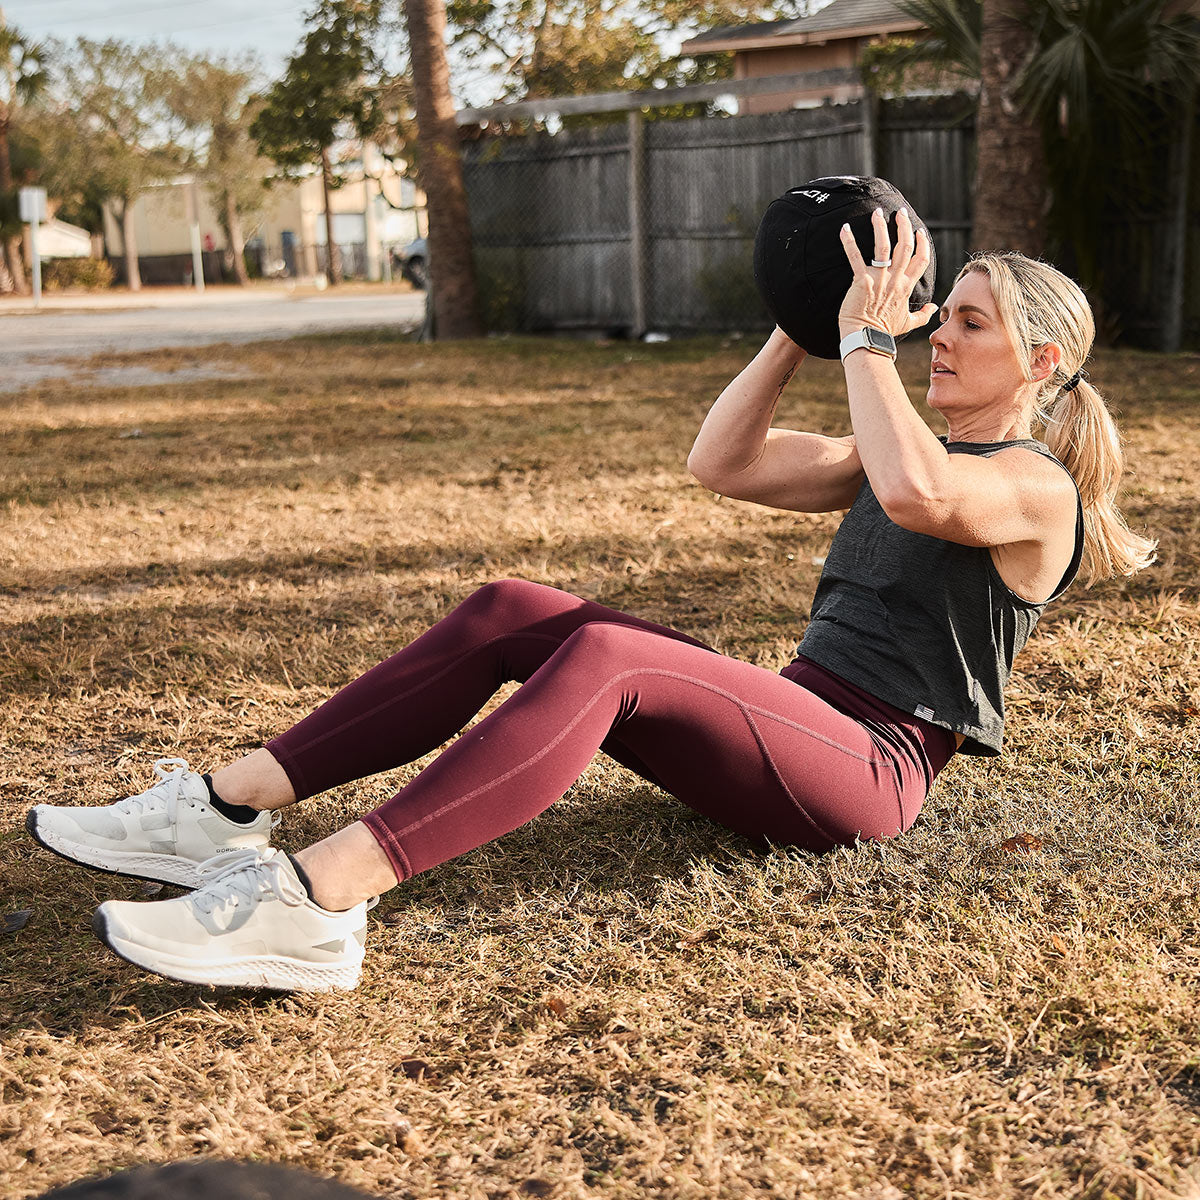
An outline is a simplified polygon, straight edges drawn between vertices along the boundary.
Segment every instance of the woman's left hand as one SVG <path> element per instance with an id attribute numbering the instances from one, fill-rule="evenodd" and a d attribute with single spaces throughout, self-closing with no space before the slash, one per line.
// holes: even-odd
<path id="1" fill-rule="evenodd" d="M 930 259 L 929 239 L 924 230 L 917 230 L 916 237 L 906 208 L 898 211 L 896 219 L 898 240 L 895 249 L 891 250 L 886 218 L 880 208 L 871 215 L 875 241 L 874 259 L 886 266 L 867 265 L 863 259 L 853 234 L 847 224 L 842 227 L 840 239 L 854 273 L 853 280 L 839 311 L 839 326 L 842 337 L 867 325 L 898 337 L 925 324 L 938 309 L 936 304 L 928 303 L 915 312 L 910 311 L 909 304 L 913 290 L 928 266 Z"/>

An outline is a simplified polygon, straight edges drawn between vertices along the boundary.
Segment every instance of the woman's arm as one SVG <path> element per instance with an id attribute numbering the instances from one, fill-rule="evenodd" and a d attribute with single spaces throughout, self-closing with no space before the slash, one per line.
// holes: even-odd
<path id="1" fill-rule="evenodd" d="M 688 467 L 702 485 L 720 494 L 781 509 L 822 513 L 850 507 L 864 476 L 853 436 L 837 438 L 770 427 L 784 389 L 806 353 L 777 328 L 751 363 L 725 388 L 704 420 L 688 459 Z"/>

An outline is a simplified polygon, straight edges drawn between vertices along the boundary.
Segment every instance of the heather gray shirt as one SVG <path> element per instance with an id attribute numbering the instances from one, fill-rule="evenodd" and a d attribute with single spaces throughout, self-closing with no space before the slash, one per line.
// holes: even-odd
<path id="1" fill-rule="evenodd" d="M 882 701 L 964 736 L 961 752 L 987 756 L 1000 754 L 1004 722 L 1004 691 L 1016 653 L 1024 646 L 1047 603 L 1062 594 L 1078 572 L 1083 548 L 1083 509 L 1077 493 L 1076 545 L 1071 564 L 1049 600 L 1035 604 L 1016 595 L 1001 579 L 988 548 L 967 546 L 900 528 L 886 516 L 866 479 L 835 536 L 814 597 L 811 621 L 797 651 Z M 948 452 L 988 457 L 1010 447 L 1029 448 L 1058 462 L 1043 443 L 1028 439 L 988 443 L 950 443 L 942 438 Z"/>

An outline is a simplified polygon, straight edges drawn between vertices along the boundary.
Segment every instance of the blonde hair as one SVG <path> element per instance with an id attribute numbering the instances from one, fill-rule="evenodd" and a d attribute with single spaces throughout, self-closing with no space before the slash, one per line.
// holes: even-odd
<path id="1" fill-rule="evenodd" d="M 1046 445 L 1068 470 L 1078 486 L 1084 510 L 1084 546 L 1081 570 L 1087 586 L 1106 578 L 1131 575 L 1154 562 L 1156 542 L 1132 532 L 1114 503 L 1124 469 L 1121 438 L 1104 399 L 1084 376 L 1071 391 L 1064 388 L 1085 365 L 1095 336 L 1094 318 L 1084 293 L 1071 279 L 1050 265 L 1014 252 L 976 254 L 962 267 L 958 279 L 974 271 L 986 275 L 1003 324 L 1016 351 L 1026 379 L 1032 381 L 1035 352 L 1051 341 L 1061 348 L 1060 364 L 1037 390 L 1034 416 L 1042 423 Z"/>

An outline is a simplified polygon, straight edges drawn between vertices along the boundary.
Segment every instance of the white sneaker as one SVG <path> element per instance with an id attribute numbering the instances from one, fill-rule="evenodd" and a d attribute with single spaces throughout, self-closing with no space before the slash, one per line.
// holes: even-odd
<path id="1" fill-rule="evenodd" d="M 220 856 L 202 865 L 203 887 L 177 899 L 153 902 L 107 901 L 97 909 L 91 925 L 100 939 L 125 960 L 171 979 L 192 983 L 305 991 L 354 988 L 359 981 L 364 953 L 367 911 L 376 901 L 361 903 L 344 912 L 328 912 L 311 901 L 286 853 L 268 848 Z"/>
<path id="2" fill-rule="evenodd" d="M 107 806 L 91 807 L 38 805 L 29 812 L 25 826 L 32 837 L 44 847 L 68 859 L 99 870 L 186 887 L 199 886 L 199 864 L 223 853 L 266 847 L 281 814 L 264 812 L 248 824 L 232 821 L 212 807 L 206 782 L 181 759 L 163 758 L 154 763 L 159 782 L 142 793 Z"/>

